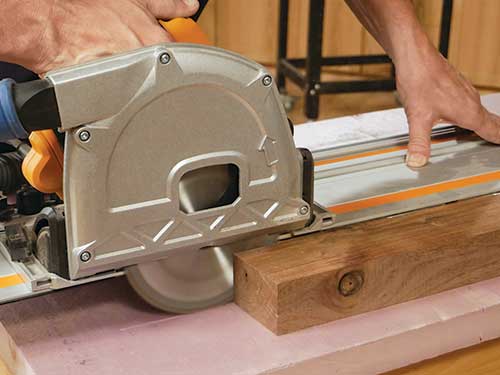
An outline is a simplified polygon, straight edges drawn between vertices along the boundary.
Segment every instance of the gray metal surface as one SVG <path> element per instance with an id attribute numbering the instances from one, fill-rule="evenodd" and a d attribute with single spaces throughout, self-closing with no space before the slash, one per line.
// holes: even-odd
<path id="1" fill-rule="evenodd" d="M 276 242 L 276 236 L 261 236 L 228 245 L 185 250 L 160 260 L 136 265 L 127 268 L 126 272 L 127 278 L 132 286 L 142 298 L 152 305 L 163 310 L 176 313 L 186 313 L 231 301 L 233 297 L 233 254 L 236 252 L 268 245 Z"/>
<path id="2" fill-rule="evenodd" d="M 160 260 L 135 265 L 127 268 L 126 274 L 130 283 L 140 296 L 153 306 L 166 311 L 178 313 L 184 313 L 223 303 L 232 299 L 233 283 L 233 262 L 232 255 L 237 249 L 228 244 L 224 246 L 211 246 L 200 249 L 196 248 L 186 249 Z M 211 168 L 203 168 L 186 175 L 179 185 L 180 207 L 185 213 L 190 214 L 216 204 L 226 193 L 232 189 L 233 178 L 230 168 L 223 166 L 216 166 Z"/>
<path id="3" fill-rule="evenodd" d="M 321 151 L 316 157 L 324 160 L 332 159 L 334 162 L 316 167 L 315 191 L 315 199 L 336 214 L 335 227 L 357 222 L 364 221 L 487 194 L 500 192 L 500 158 L 499 147 L 483 141 L 475 136 L 458 136 L 458 140 L 454 137 L 442 140 L 432 145 L 432 156 L 428 165 L 420 169 L 409 169 L 404 162 L 406 153 L 404 149 L 346 160 L 338 159 L 346 155 L 362 155 L 375 148 L 379 150 L 408 142 L 406 137 L 402 137 L 361 144 L 356 144 L 341 148 Z M 336 212 L 335 207 L 378 197 L 394 196 L 409 191 L 417 191 L 417 197 L 397 201 L 342 213 Z M 443 187 L 436 192 L 418 192 L 419 189 L 435 190 L 436 185 Z M 489 176 L 486 180 L 480 176 Z M 449 135 L 456 134 L 450 131 Z M 498 172 L 498 177 L 493 176 Z"/>
<path id="4" fill-rule="evenodd" d="M 189 249 L 160 260 L 144 263 L 129 267 L 126 272 L 128 281 L 141 297 L 150 304 L 162 310 L 177 313 L 184 313 L 205 308 L 230 301 L 233 296 L 233 283 L 232 250 L 229 246 L 213 247 L 205 249 Z"/>
<path id="5" fill-rule="evenodd" d="M 48 78 L 54 82 L 64 128 L 68 129 L 65 150 L 64 192 L 71 279 L 75 279 L 126 266 L 160 259 L 177 251 L 190 251 L 209 246 L 220 246 L 270 232 L 285 232 L 303 227 L 310 215 L 300 215 L 299 208 L 306 204 L 302 199 L 301 172 L 301 158 L 295 148 L 276 87 L 264 85 L 262 79 L 268 74 L 262 66 L 231 53 L 213 48 L 175 44 L 153 47 L 78 67 L 48 74 Z M 239 196 L 232 204 L 186 214 L 180 208 L 180 182 L 183 176 L 191 171 L 209 166 L 234 164 L 239 170 Z M 172 56 L 168 64 L 161 64 L 158 57 L 165 52 Z M 79 257 L 84 251 L 92 254 L 89 261 L 83 263 Z M 79 136 L 82 131 L 88 131 L 91 137 L 83 142 Z M 206 194 L 210 194 L 210 188 L 206 185 L 199 188 Z M 84 127 L 73 128 L 88 122 Z"/>

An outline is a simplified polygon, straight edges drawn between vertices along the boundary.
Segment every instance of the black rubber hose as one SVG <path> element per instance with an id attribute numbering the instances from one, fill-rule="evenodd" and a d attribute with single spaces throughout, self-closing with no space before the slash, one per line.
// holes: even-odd
<path id="1" fill-rule="evenodd" d="M 25 182 L 22 172 L 22 167 L 21 169 L 23 158 L 18 151 L 11 152 L 0 154 L 0 189 L 4 194 L 8 194 L 16 192 Z"/>

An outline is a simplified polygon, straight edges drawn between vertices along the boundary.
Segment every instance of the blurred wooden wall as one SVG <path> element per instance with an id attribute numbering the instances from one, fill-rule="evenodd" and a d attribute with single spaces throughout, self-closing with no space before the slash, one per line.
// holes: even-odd
<path id="1" fill-rule="evenodd" d="M 455 0 L 450 43 L 450 61 L 476 85 L 500 88 L 500 0 Z M 216 45 L 240 53 L 264 64 L 274 64 L 276 59 L 278 7 L 278 0 L 211 0 L 200 21 L 205 30 Z M 363 28 L 342 0 L 326 0 L 325 18 L 324 55 L 360 54 L 381 53 L 382 49 Z M 294 57 L 304 56 L 306 45 L 307 17 L 309 0 L 290 0 L 289 39 L 289 54 Z M 437 45 L 440 23 L 442 2 L 438 0 L 414 0 L 419 18 L 432 39 Z M 380 71 L 381 67 L 350 67 L 343 69 L 356 73 L 368 73 Z"/>

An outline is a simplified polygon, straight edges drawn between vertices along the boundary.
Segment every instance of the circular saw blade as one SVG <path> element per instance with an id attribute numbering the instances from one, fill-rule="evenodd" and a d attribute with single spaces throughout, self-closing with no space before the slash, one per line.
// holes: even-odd
<path id="1" fill-rule="evenodd" d="M 158 261 L 131 266 L 127 271 L 127 276 L 130 283 L 140 296 L 153 306 L 166 311 L 177 313 L 186 313 L 230 301 L 232 299 L 233 273 L 232 251 L 230 246 L 214 247 L 181 251 L 166 258 Z"/>
<path id="2" fill-rule="evenodd" d="M 234 250 L 230 245 L 221 247 L 205 247 L 201 249 L 189 249 L 176 252 L 161 260 L 136 265 L 128 268 L 126 272 L 129 282 L 139 295 L 150 304 L 162 310 L 177 313 L 185 313 L 230 301 L 232 297 L 233 277 L 233 265 L 232 254 Z M 234 191 L 238 182 L 233 167 L 226 165 L 217 165 L 189 172 L 181 180 L 179 184 L 180 209 L 187 214 L 206 209 L 230 203 L 226 201 L 229 193 Z"/>

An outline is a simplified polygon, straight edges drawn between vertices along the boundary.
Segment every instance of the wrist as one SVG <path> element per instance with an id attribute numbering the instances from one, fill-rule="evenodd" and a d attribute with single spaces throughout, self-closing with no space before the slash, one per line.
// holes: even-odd
<path id="1" fill-rule="evenodd" d="M 420 27 L 411 27 L 401 33 L 397 36 L 397 40 L 392 43 L 391 53 L 391 57 L 396 67 L 406 66 L 419 63 L 433 59 L 439 55 L 436 49 L 423 29 Z"/>

